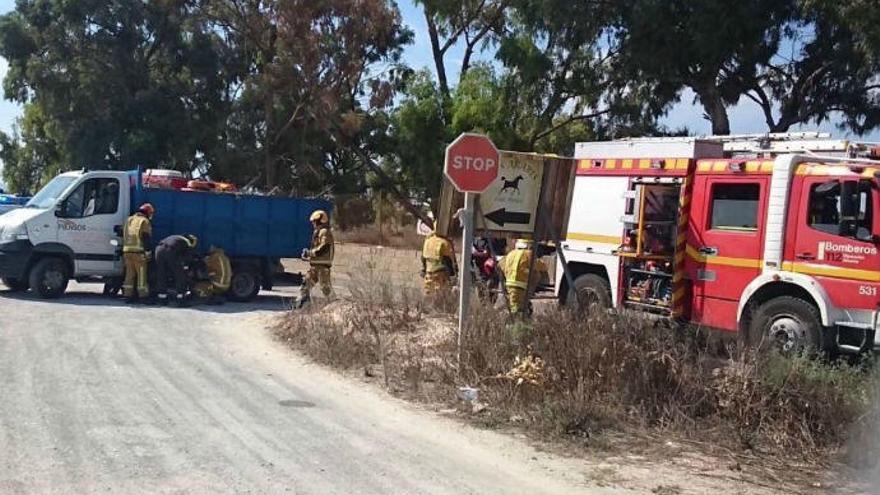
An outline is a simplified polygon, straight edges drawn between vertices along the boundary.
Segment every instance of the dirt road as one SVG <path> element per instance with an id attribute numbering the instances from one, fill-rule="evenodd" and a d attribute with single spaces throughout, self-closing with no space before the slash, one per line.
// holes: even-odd
<path id="1" fill-rule="evenodd" d="M 265 319 L 286 307 L 280 296 L 263 296 L 257 304 L 183 309 L 126 306 L 98 295 L 96 286 L 71 285 L 72 294 L 52 303 L 0 291 L 0 493 L 363 493 L 452 494 L 475 493 L 612 493 L 599 488 L 587 488 L 581 464 L 534 451 L 516 438 L 471 429 L 419 411 L 301 361 L 270 339 L 264 328 Z"/>

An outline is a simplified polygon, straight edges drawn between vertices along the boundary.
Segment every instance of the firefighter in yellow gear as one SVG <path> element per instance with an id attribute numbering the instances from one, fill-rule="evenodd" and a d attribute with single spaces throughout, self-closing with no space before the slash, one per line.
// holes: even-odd
<path id="1" fill-rule="evenodd" d="M 123 294 L 128 302 L 134 302 L 139 298 L 145 301 L 149 296 L 149 288 L 147 278 L 147 273 L 152 231 L 151 221 L 156 209 L 149 203 L 143 203 L 135 214 L 127 219 L 123 235 L 123 256 L 125 268 L 125 275 L 123 285 Z"/>
<path id="2" fill-rule="evenodd" d="M 527 239 L 516 239 L 515 248 L 500 260 L 498 267 L 505 278 L 505 284 L 510 312 L 516 314 L 528 310 L 525 306 L 529 280 L 529 272 L 533 256 L 532 249 L 532 241 Z M 542 260 L 536 258 L 534 266 L 538 272 L 546 272 L 547 268 Z"/>
<path id="3" fill-rule="evenodd" d="M 422 267 L 421 274 L 424 280 L 424 294 L 429 295 L 434 295 L 449 289 L 451 285 L 451 277 L 456 274 L 455 252 L 452 242 L 434 231 L 424 240 L 421 259 Z"/>
<path id="4" fill-rule="evenodd" d="M 222 297 L 230 288 L 232 274 L 232 270 L 230 261 L 223 249 L 216 246 L 211 246 L 208 253 L 204 258 L 203 261 L 208 280 L 203 280 L 196 283 L 193 291 L 198 298 L 208 300 L 212 303 L 218 304 L 222 303 Z"/>
<path id="5" fill-rule="evenodd" d="M 313 227 L 313 234 L 310 248 L 303 251 L 301 258 L 309 262 L 310 266 L 302 286 L 299 304 L 300 307 L 310 302 L 311 292 L 314 286 L 319 285 L 324 296 L 330 298 L 333 291 L 331 279 L 331 269 L 334 257 L 334 241 L 332 232 L 329 226 L 329 218 L 326 212 L 322 210 L 317 210 L 309 216 Z"/>

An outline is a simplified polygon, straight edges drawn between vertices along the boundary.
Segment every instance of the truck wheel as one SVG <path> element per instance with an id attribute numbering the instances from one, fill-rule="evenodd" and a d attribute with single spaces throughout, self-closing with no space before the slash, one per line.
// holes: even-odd
<path id="1" fill-rule="evenodd" d="M 38 262 L 31 270 L 29 280 L 30 288 L 41 297 L 45 299 L 58 298 L 65 292 L 69 282 L 69 277 L 67 268 L 64 262 L 57 258 L 44 258 Z"/>
<path id="2" fill-rule="evenodd" d="M 610 285 L 606 279 L 594 274 L 585 274 L 576 278 L 574 282 L 574 287 L 569 289 L 565 303 L 574 307 L 579 301 L 587 311 L 592 312 L 595 310 L 604 310 L 612 307 Z"/>
<path id="3" fill-rule="evenodd" d="M 260 290 L 260 281 L 258 276 L 252 271 L 246 269 L 239 271 L 234 271 L 230 283 L 230 287 L 227 295 L 230 300 L 240 302 L 244 302 L 249 301 L 256 297 Z"/>
<path id="4" fill-rule="evenodd" d="M 15 292 L 22 292 L 28 290 L 29 287 L 28 282 L 13 278 L 3 278 L 2 282 L 10 291 Z"/>
<path id="5" fill-rule="evenodd" d="M 815 306 L 802 299 L 789 296 L 781 296 L 764 303 L 756 311 L 749 326 L 747 340 L 751 348 L 761 351 L 775 349 L 787 355 L 825 351 L 821 343 L 822 328 L 819 311 Z"/>

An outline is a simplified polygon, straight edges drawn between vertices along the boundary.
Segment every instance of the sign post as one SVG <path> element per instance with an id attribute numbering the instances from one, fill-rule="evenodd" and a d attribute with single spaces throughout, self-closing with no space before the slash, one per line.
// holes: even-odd
<path id="1" fill-rule="evenodd" d="M 469 312 L 471 285 L 471 250 L 474 234 L 474 213 L 475 195 L 484 191 L 497 180 L 499 167 L 499 151 L 487 136 L 477 134 L 463 133 L 446 148 L 444 172 L 456 189 L 465 193 L 465 203 L 459 217 L 464 232 L 462 244 L 461 262 L 459 270 L 460 299 L 459 304 L 457 357 L 460 370 L 462 337 Z"/>

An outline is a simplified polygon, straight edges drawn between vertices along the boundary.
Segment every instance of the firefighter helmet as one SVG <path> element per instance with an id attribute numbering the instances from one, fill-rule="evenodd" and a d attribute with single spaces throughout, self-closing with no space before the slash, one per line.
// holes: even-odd
<path id="1" fill-rule="evenodd" d="M 138 211 L 143 214 L 149 217 L 151 217 L 155 214 L 155 210 L 154 206 L 150 203 L 144 203 L 139 207 Z"/>
<path id="2" fill-rule="evenodd" d="M 327 213 L 323 210 L 315 210 L 310 216 L 309 220 L 312 222 L 317 222 L 320 224 L 324 224 L 328 223 L 328 217 Z"/>
<path id="3" fill-rule="evenodd" d="M 532 240 L 524 238 L 520 238 L 515 240 L 515 248 L 518 249 L 527 249 L 531 248 L 532 244 Z"/>

